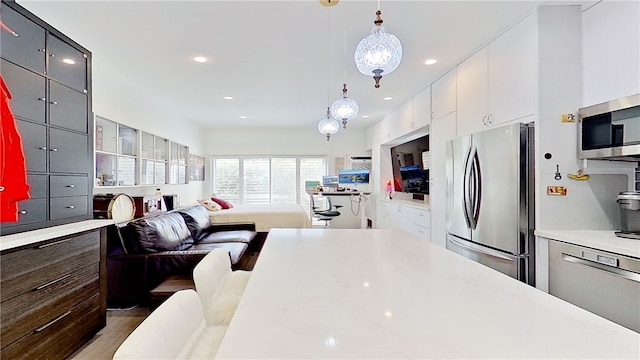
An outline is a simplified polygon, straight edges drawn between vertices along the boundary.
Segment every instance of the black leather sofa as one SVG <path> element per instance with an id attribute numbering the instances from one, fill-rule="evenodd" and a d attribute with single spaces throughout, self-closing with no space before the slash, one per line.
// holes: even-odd
<path id="1" fill-rule="evenodd" d="M 220 248 L 227 250 L 233 267 L 237 266 L 257 234 L 254 223 L 211 224 L 207 209 L 198 205 L 144 217 L 116 225 L 109 231 L 107 255 L 107 307 L 112 308 L 125 308 L 140 304 L 145 305 L 149 303 L 149 291 L 172 275 L 192 276 L 193 269 L 202 258 L 213 249 Z"/>

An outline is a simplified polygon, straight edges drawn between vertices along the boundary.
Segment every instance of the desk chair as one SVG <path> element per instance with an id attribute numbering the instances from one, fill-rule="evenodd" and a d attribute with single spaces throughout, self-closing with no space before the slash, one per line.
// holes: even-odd
<path id="1" fill-rule="evenodd" d="M 340 205 L 333 205 L 330 197 L 325 197 L 326 201 L 326 208 L 320 210 L 319 207 L 315 206 L 315 202 L 312 196 L 312 207 L 314 215 L 313 216 L 319 220 L 325 221 L 325 227 L 328 227 L 329 221 L 336 217 L 342 215 L 338 210 L 344 206 Z"/>

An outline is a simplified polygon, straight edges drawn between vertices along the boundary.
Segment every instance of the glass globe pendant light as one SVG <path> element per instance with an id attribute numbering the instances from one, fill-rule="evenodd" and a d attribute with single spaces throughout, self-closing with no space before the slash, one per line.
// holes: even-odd
<path id="1" fill-rule="evenodd" d="M 365 75 L 373 75 L 375 82 L 375 88 L 381 87 L 379 83 L 383 74 L 389 74 L 395 70 L 400 64 L 402 57 L 402 46 L 399 39 L 395 35 L 386 32 L 382 25 L 381 10 L 376 11 L 376 18 L 371 34 L 362 39 L 357 46 L 355 51 L 354 58 L 357 67 L 360 72 Z"/>
<path id="2" fill-rule="evenodd" d="M 319 132 L 327 136 L 327 141 L 329 141 L 331 136 L 337 133 L 340 127 L 340 125 L 337 120 L 331 118 L 330 110 L 328 106 L 326 116 L 324 119 L 320 120 L 318 124 L 318 128 Z"/>
<path id="3" fill-rule="evenodd" d="M 348 97 L 348 91 L 346 85 L 347 84 L 343 84 L 343 93 L 342 98 L 336 100 L 332 103 L 331 108 L 331 114 L 333 118 L 337 120 L 341 120 L 345 129 L 348 121 L 354 118 L 358 115 L 359 107 L 358 103 L 354 100 Z"/>

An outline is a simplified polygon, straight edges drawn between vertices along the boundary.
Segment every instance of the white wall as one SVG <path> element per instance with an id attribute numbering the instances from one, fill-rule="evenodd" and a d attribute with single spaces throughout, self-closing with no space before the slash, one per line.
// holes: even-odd
<path id="1" fill-rule="evenodd" d="M 335 172 L 335 158 L 347 155 L 364 155 L 370 153 L 365 150 L 365 128 L 352 128 L 342 129 L 327 142 L 326 137 L 319 133 L 316 128 L 230 128 L 211 128 L 206 130 L 203 151 L 207 156 L 224 155 L 305 155 L 328 156 L 329 172 Z M 207 169 L 205 189 L 206 194 L 211 188 L 209 169 L 209 161 L 207 161 Z"/>
<path id="2" fill-rule="evenodd" d="M 99 54 L 94 54 L 93 63 L 93 110 L 94 114 L 125 125 L 166 138 L 172 141 L 188 146 L 191 153 L 203 155 L 203 132 L 200 127 L 180 118 L 180 115 L 172 114 L 159 103 L 148 97 L 134 84 L 123 78 L 101 62 Z M 156 185 L 129 187 L 94 188 L 94 194 L 107 193 L 124 193 L 134 196 L 154 194 L 156 188 L 160 188 L 163 194 L 178 194 L 180 204 L 189 204 L 204 196 L 204 182 L 192 182 L 184 185 Z"/>

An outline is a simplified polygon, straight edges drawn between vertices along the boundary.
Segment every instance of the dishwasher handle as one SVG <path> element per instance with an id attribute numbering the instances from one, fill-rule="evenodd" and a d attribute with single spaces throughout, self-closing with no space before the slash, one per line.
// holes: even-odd
<path id="1" fill-rule="evenodd" d="M 594 268 L 611 274 L 620 277 L 633 281 L 640 283 L 640 274 L 635 272 L 619 268 L 601 264 L 597 262 L 568 254 L 562 253 L 562 260 Z"/>

